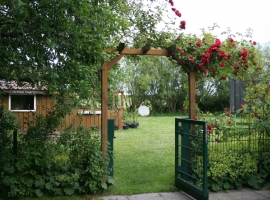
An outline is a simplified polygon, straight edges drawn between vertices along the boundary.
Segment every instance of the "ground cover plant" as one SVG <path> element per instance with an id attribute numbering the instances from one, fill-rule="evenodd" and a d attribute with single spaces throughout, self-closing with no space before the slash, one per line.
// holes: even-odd
<path id="1" fill-rule="evenodd" d="M 19 198 L 27 196 L 36 196 L 41 197 L 44 195 L 54 196 L 58 195 L 91 194 L 96 193 L 103 189 L 106 189 L 108 184 L 112 183 L 112 179 L 108 176 L 108 158 L 106 155 L 102 156 L 101 147 L 101 140 L 100 131 L 96 130 L 83 130 L 71 131 L 67 130 L 60 134 L 60 139 L 52 138 L 52 134 L 54 129 L 54 123 L 58 118 L 57 114 L 52 111 L 46 117 L 40 116 L 36 118 L 34 125 L 30 127 L 26 133 L 18 134 L 15 151 L 14 139 L 12 130 L 14 127 L 14 121 L 13 113 L 4 110 L 3 106 L 1 106 L 0 119 L 0 130 L 7 130 L 0 132 L 1 141 L 6 141 L 0 143 L 0 147 L 4 154 L 1 154 L 0 163 L 0 197 L 6 198 L 9 197 Z"/>
<path id="2" fill-rule="evenodd" d="M 252 119 L 250 113 L 244 113 L 242 108 L 238 112 L 237 117 L 231 114 L 231 109 L 224 108 L 224 113 L 215 116 L 210 113 L 202 114 L 197 118 L 199 119 L 207 121 L 208 143 L 208 188 L 212 191 L 216 191 L 234 189 L 241 189 L 246 186 L 256 189 L 260 189 L 268 184 L 267 181 L 270 176 L 270 139 L 267 131 L 263 131 L 255 127 L 253 122 L 257 119 Z M 194 163 L 201 163 L 193 168 L 195 177 L 202 178 L 202 174 L 201 170 L 202 166 L 202 156 L 194 156 Z M 197 144 L 193 144 L 195 148 Z"/>

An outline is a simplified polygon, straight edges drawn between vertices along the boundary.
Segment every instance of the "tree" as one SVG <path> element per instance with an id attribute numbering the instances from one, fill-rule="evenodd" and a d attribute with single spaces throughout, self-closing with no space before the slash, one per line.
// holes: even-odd
<path id="1" fill-rule="evenodd" d="M 199 109 L 204 112 L 208 111 L 210 112 L 223 110 L 225 107 L 229 107 L 230 90 L 229 81 L 222 81 L 218 80 L 211 78 L 213 79 L 206 79 L 208 80 L 203 79 L 198 81 L 196 85 L 197 93 L 196 101 L 197 101 Z"/>
<path id="2" fill-rule="evenodd" d="M 0 56 L 0 64 L 2 69 L 0 73 L 1 79 L 10 80 L 26 80 L 43 85 L 46 85 L 50 91 L 72 90 L 77 92 L 85 88 L 90 83 L 93 77 L 98 78 L 97 74 L 102 63 L 106 58 L 103 51 L 108 48 L 117 46 L 122 38 L 134 37 L 134 34 L 128 34 L 134 30 L 141 30 L 140 33 L 147 30 L 142 28 L 149 25 L 142 25 L 138 28 L 141 18 L 138 17 L 138 13 L 143 13 L 144 5 L 141 1 L 95 0 L 91 1 L 85 0 L 24 0 L 15 1 L 3 0 L 0 5 L 0 45 L 1 49 Z M 157 11 L 150 12 L 143 14 L 147 19 L 149 15 L 154 18 L 153 12 L 160 13 Z"/>
<path id="3" fill-rule="evenodd" d="M 164 57 L 151 57 L 145 56 L 137 59 L 129 58 L 125 59 L 121 62 L 121 66 L 123 71 L 123 76 L 121 76 L 121 80 L 123 87 L 128 93 L 129 109 L 134 110 L 139 107 L 142 102 L 146 103 L 152 108 L 152 112 L 162 113 L 167 112 L 177 112 L 182 105 L 184 100 L 187 93 L 186 89 L 184 87 L 184 83 L 187 82 L 187 78 L 181 69 L 176 65 Z"/>

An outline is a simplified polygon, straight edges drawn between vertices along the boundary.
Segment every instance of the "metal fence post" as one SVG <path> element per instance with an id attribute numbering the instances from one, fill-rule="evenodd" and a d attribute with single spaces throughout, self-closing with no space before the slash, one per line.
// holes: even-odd
<path id="1" fill-rule="evenodd" d="M 108 119 L 108 147 L 109 164 L 108 166 L 110 170 L 109 173 L 109 175 L 113 177 L 113 173 L 114 171 L 113 166 L 114 168 L 113 163 L 113 147 L 114 131 L 114 119 Z"/>

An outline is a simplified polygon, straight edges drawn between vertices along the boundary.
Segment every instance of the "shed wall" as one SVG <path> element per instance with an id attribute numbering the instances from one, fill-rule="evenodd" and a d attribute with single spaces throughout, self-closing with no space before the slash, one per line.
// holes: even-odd
<path id="1" fill-rule="evenodd" d="M 101 115 L 99 114 L 96 115 L 92 114 L 85 114 L 79 115 L 77 110 L 74 109 L 71 114 L 66 116 L 65 119 L 62 120 L 62 124 L 58 127 L 58 130 L 63 130 L 69 127 L 71 127 L 72 130 L 76 130 L 79 126 L 83 126 L 88 129 L 94 126 L 98 128 L 99 129 L 101 129 Z M 53 101 L 51 97 L 51 96 L 40 95 L 36 95 L 36 112 L 14 112 L 15 115 L 18 116 L 19 120 L 20 128 L 21 131 L 26 131 L 28 128 L 28 124 L 34 123 L 35 116 L 37 115 L 41 115 L 45 116 L 48 110 L 52 109 Z M 109 110 L 108 109 L 108 114 L 109 118 L 115 118 L 115 124 L 119 126 L 121 130 L 123 126 L 123 115 L 124 109 L 122 108 L 117 110 L 117 112 Z M 6 105 L 6 109 L 8 109 L 9 105 L 9 95 L 5 95 L 3 99 L 2 98 L 2 103 Z"/>

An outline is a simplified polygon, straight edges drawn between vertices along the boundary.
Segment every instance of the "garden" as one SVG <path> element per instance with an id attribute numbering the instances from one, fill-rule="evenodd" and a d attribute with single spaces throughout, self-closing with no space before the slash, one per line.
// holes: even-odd
<path id="1" fill-rule="evenodd" d="M 69 199 L 97 198 L 104 194 L 131 194 L 177 190 L 174 181 L 175 138 L 174 121 L 176 117 L 207 121 L 208 161 L 208 191 L 217 191 L 250 187 L 256 189 L 270 186 L 270 99 L 269 46 L 260 46 L 252 38 L 252 30 L 248 29 L 245 34 L 236 33 L 241 39 L 237 40 L 229 29 L 221 34 L 226 38 L 221 40 L 211 32 L 219 27 L 215 24 L 207 30 L 203 28 L 201 35 L 184 34 L 186 22 L 182 20 L 177 29 L 171 28 L 175 21 L 164 22 L 166 28 L 161 31 L 157 29 L 158 22 L 163 20 L 163 9 L 169 7 L 177 20 L 182 15 L 174 6 L 173 1 L 164 1 L 162 5 L 151 9 L 157 0 L 145 5 L 143 1 L 134 2 L 73 0 L 54 2 L 45 1 L 26 4 L 23 0 L 11 5 L 9 1 L 4 1 L 1 6 L 0 17 L 4 25 L 0 24 L 1 40 L 1 67 L 0 78 L 6 81 L 16 80 L 19 85 L 26 81 L 39 88 L 46 87 L 44 94 L 51 95 L 55 103 L 48 109 L 27 122 L 28 130 L 20 132 L 17 118 L 2 99 L 10 94 L 0 88 L 0 199 L 12 198 Z M 109 91 L 125 91 L 125 103 L 121 102 L 122 116 L 126 126 L 133 127 L 125 130 L 115 130 L 114 148 L 113 153 L 107 149 L 110 145 L 107 140 L 107 126 L 103 119 L 101 131 L 96 126 L 85 128 L 82 119 L 80 125 L 76 130 L 68 127 L 64 130 L 57 130 L 63 120 L 73 109 L 103 105 L 99 114 L 106 116 L 108 106 L 115 107 L 114 118 L 119 115 L 119 106 L 108 102 L 115 94 Z M 244 83 L 243 102 L 230 106 L 230 84 L 233 80 Z M 192 174 L 196 186 L 201 187 L 202 170 L 202 155 L 192 155 Z M 150 110 L 150 116 L 138 116 L 139 105 L 146 105 Z M 191 139 L 193 148 L 200 148 L 202 141 Z M 113 168 L 108 167 L 111 153 L 115 161 Z M 82 116 L 84 110 L 79 112 L 77 116 Z M 201 129 L 194 134 L 201 135 Z M 34 29 L 29 32 L 29 24 Z M 110 176 L 113 169 L 114 175 Z"/>
<path id="2" fill-rule="evenodd" d="M 101 156 L 100 146 L 101 140 L 99 130 L 64 131 L 60 139 L 36 142 L 32 142 L 36 137 L 26 134 L 23 138 L 19 138 L 18 144 L 16 166 L 14 162 L 14 153 L 12 147 L 12 135 L 6 140 L 9 144 L 6 148 L 2 148 L 1 162 L 6 164 L 1 166 L 3 178 L 1 183 L 2 193 L 10 190 L 9 196 L 39 196 L 39 199 L 69 199 L 71 195 L 73 199 L 97 198 L 101 195 L 112 194 L 134 194 L 152 192 L 165 192 L 178 190 L 174 185 L 174 161 L 175 157 L 174 136 L 174 121 L 175 117 L 186 118 L 186 113 L 180 113 L 176 115 L 165 115 L 138 117 L 139 125 L 136 129 L 120 130 L 115 131 L 114 148 L 114 175 L 113 179 L 107 176 L 108 161 Z M 222 119 L 236 119 L 236 126 L 226 125 L 218 135 L 213 127 L 209 133 L 209 160 L 208 183 L 210 192 L 248 187 L 259 189 L 269 185 L 269 136 L 263 135 L 256 131 L 249 129 L 243 116 L 227 116 L 225 111 L 217 114 Z M 199 179 L 201 174 L 200 165 L 202 157 L 198 156 L 193 161 L 199 164 L 194 168 L 194 173 Z M 201 115 L 202 118 L 213 119 L 218 119 L 209 114 L 207 116 Z M 25 139 L 30 142 L 26 144 Z"/>

